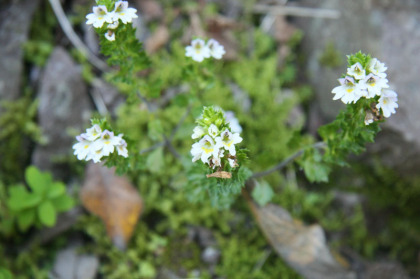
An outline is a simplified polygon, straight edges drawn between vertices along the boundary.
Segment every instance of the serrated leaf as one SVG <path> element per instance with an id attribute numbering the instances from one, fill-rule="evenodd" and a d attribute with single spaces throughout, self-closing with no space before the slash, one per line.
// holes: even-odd
<path id="1" fill-rule="evenodd" d="M 153 173 L 157 173 L 162 172 L 164 167 L 164 163 L 163 148 L 158 148 L 156 149 L 150 153 L 147 159 L 147 167 L 149 171 Z"/>
<path id="2" fill-rule="evenodd" d="M 274 193 L 270 186 L 267 182 L 263 181 L 260 183 L 256 182 L 256 185 L 252 192 L 252 196 L 255 200 L 260 206 L 264 206 L 269 202 L 270 202 L 272 198 L 274 195 Z"/>
<path id="3" fill-rule="evenodd" d="M 49 187 L 48 188 L 48 193 L 47 195 L 50 199 L 58 197 L 62 195 L 66 192 L 66 188 L 64 184 L 61 182 L 55 182 Z"/>
<path id="4" fill-rule="evenodd" d="M 56 213 L 55 209 L 53 205 L 50 201 L 44 201 L 38 208 L 38 216 L 42 224 L 47 226 L 52 227 L 56 222 Z"/>
<path id="5" fill-rule="evenodd" d="M 67 210 L 71 209 L 74 205 L 74 200 L 70 197 L 66 195 L 61 195 L 63 196 L 60 196 L 51 200 L 52 203 L 57 212 L 67 211 Z"/>
<path id="6" fill-rule="evenodd" d="M 17 222 L 19 229 L 23 232 L 25 232 L 34 222 L 36 214 L 36 209 L 32 208 L 34 209 L 27 209 L 23 211 L 19 212 L 19 213 L 17 216 Z"/>
<path id="7" fill-rule="evenodd" d="M 328 176 L 330 172 L 330 167 L 324 163 L 314 161 L 310 160 L 305 160 L 302 165 L 303 168 L 306 176 L 310 182 L 328 182 Z"/>

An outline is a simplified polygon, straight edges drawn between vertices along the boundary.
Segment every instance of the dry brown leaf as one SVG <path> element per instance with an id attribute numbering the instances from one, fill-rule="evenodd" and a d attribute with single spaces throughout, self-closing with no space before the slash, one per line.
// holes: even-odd
<path id="1" fill-rule="evenodd" d="M 153 35 L 146 40 L 145 45 L 146 52 L 150 54 L 155 52 L 165 45 L 169 40 L 170 36 L 168 29 L 165 25 L 160 25 L 157 29 Z"/>
<path id="2" fill-rule="evenodd" d="M 206 175 L 207 178 L 213 178 L 211 177 L 217 178 L 230 179 L 232 176 L 233 175 L 229 172 L 223 171 L 219 171 L 211 174 Z"/>
<path id="3" fill-rule="evenodd" d="M 252 211 L 264 234 L 277 253 L 292 267 L 305 278 L 314 279 L 351 279 L 356 278 L 354 273 L 347 270 L 337 262 L 328 249 L 323 231 L 321 227 L 317 225 L 307 226 L 293 220 L 289 213 L 281 207 L 271 204 L 269 204 L 264 207 L 260 207 L 248 198 Z"/>
<path id="4" fill-rule="evenodd" d="M 136 189 L 134 188 L 126 177 L 116 176 L 113 169 L 107 168 L 98 164 L 89 164 L 87 167 L 86 177 L 82 188 L 80 192 L 80 198 L 85 208 L 91 213 L 100 217 L 106 225 L 108 235 L 119 249 L 124 249 L 131 236 L 143 208 L 142 200 Z"/>

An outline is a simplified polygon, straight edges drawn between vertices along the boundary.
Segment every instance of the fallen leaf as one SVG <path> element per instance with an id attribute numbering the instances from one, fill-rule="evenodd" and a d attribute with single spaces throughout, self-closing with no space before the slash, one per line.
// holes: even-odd
<path id="1" fill-rule="evenodd" d="M 251 209 L 261 229 L 276 252 L 293 268 L 304 277 L 310 279 L 355 279 L 356 275 L 339 264 L 331 254 L 326 243 L 324 232 L 320 226 L 316 225 L 306 226 L 294 220 L 286 210 L 276 205 L 270 204 L 260 207 L 246 194 Z"/>
<path id="2" fill-rule="evenodd" d="M 232 176 L 233 175 L 229 172 L 223 171 L 219 171 L 211 174 L 206 175 L 207 178 L 213 178 L 211 177 L 217 178 L 230 179 Z"/>
<path id="3" fill-rule="evenodd" d="M 136 189 L 134 188 L 126 177 L 116 176 L 114 170 L 105 167 L 98 164 L 89 164 L 87 167 L 86 177 L 80 193 L 80 198 L 84 207 L 91 213 L 100 217 L 106 225 L 108 235 L 112 240 L 115 246 L 123 250 L 126 246 L 130 238 L 141 213 L 143 208 L 143 203 L 141 198 Z"/>
<path id="4" fill-rule="evenodd" d="M 146 52 L 150 54 L 155 52 L 161 48 L 169 41 L 170 35 L 168 29 L 165 25 L 160 25 L 157 29 L 153 35 L 146 40 L 145 45 Z"/>

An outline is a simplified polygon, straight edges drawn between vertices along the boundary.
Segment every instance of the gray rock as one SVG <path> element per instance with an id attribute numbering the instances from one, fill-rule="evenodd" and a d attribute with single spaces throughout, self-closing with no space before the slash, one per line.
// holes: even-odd
<path id="1" fill-rule="evenodd" d="M 420 144 L 420 111 L 418 107 L 420 103 L 420 95 L 416 93 L 420 87 L 420 80 L 418 76 L 420 69 L 420 58 L 418 46 L 420 42 L 420 2 L 412 0 L 399 1 L 395 0 L 355 0 L 351 1 L 337 0 L 314 1 L 308 0 L 302 0 L 301 5 L 334 9 L 341 11 L 341 17 L 335 20 L 318 18 L 306 19 L 299 19 L 298 23 L 305 32 L 303 46 L 307 60 L 307 75 L 311 83 L 315 87 L 318 109 L 327 120 L 334 119 L 342 105 L 341 103 L 332 101 L 331 89 L 338 85 L 337 78 L 346 71 L 346 63 L 332 68 L 321 64 L 319 59 L 327 44 L 333 43 L 345 62 L 345 55 L 361 50 L 376 57 L 388 66 L 388 77 L 391 86 L 399 95 L 399 107 L 396 114 L 391 116 L 383 127 L 389 132 L 397 134 L 392 139 L 386 138 L 386 133 L 380 133 L 377 139 L 380 142 L 388 143 L 388 146 L 376 145 L 380 147 L 379 154 L 385 155 L 384 163 L 402 173 L 410 174 L 416 172 L 419 166 Z M 400 150 L 393 157 L 383 152 L 388 150 L 389 145 Z M 409 158 L 404 154 L 410 154 Z"/>
<path id="2" fill-rule="evenodd" d="M 212 247 L 207 247 L 202 253 L 201 257 L 204 262 L 210 264 L 215 264 L 219 261 L 220 255 L 221 254 L 219 250 Z"/>
<path id="3" fill-rule="evenodd" d="M 99 261 L 97 257 L 93 255 L 81 254 L 80 256 L 77 252 L 77 249 L 81 246 L 78 244 L 74 244 L 62 250 L 57 253 L 56 258 L 54 262 L 53 269 L 50 275 L 50 279 L 94 279 L 97 274 L 99 266 Z"/>
<path id="4" fill-rule="evenodd" d="M 0 100 L 16 100 L 21 94 L 21 83 L 23 67 L 23 50 L 22 45 L 27 39 L 32 16 L 38 4 L 39 0 L 28 1 L 26 0 L 21 0 L 19 1 L 6 1 L 0 4 L 0 40 L 1 44 L 0 53 Z"/>
<path id="5" fill-rule="evenodd" d="M 43 146 L 36 146 L 32 159 L 33 163 L 42 170 L 51 170 L 56 178 L 62 179 L 68 176 L 68 170 L 67 166 L 60 164 L 55 161 L 72 153 L 72 145 L 76 142 L 74 138 L 68 135 L 68 131 L 81 132 L 83 127 L 89 121 L 91 106 L 86 85 L 82 78 L 80 68 L 63 48 L 57 47 L 51 55 L 44 71 L 40 84 L 38 97 L 39 101 L 38 115 L 39 123 L 48 143 Z"/>

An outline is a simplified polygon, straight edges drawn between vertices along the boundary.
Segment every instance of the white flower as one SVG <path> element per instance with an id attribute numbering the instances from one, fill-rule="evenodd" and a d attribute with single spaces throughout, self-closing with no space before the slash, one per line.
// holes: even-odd
<path id="1" fill-rule="evenodd" d="M 225 114 L 226 120 L 229 125 L 232 132 L 236 133 L 240 133 L 242 132 L 242 128 L 240 124 L 239 125 L 239 121 L 235 116 L 235 114 L 231 111 L 227 111 Z"/>
<path id="2" fill-rule="evenodd" d="M 108 30 L 106 34 L 105 32 L 105 38 L 110 41 L 115 41 L 115 34 L 112 30 Z"/>
<path id="3" fill-rule="evenodd" d="M 212 168 L 214 169 L 217 165 L 217 167 L 221 167 L 221 159 L 224 155 L 224 152 L 221 148 L 219 151 L 218 149 L 217 155 L 215 154 L 213 154 L 213 156 L 211 160 L 212 166 L 213 164 Z"/>
<path id="4" fill-rule="evenodd" d="M 365 84 L 367 89 L 367 95 L 364 97 L 371 98 L 375 97 L 375 95 L 380 95 L 382 89 L 387 88 L 389 87 L 387 79 L 378 77 L 371 73 L 367 76 L 361 81 L 359 82 Z"/>
<path id="5" fill-rule="evenodd" d="M 110 153 L 114 152 L 115 146 L 119 145 L 120 144 L 122 139 L 118 136 L 114 136 L 114 133 L 107 130 L 105 130 L 101 135 L 101 137 L 94 142 L 94 149 L 95 151 L 102 150 L 102 155 L 107 157 Z"/>
<path id="6" fill-rule="evenodd" d="M 355 83 L 354 79 L 351 77 L 347 76 L 347 77 L 340 79 L 339 80 L 339 81 L 341 85 L 337 87 L 335 87 L 332 91 L 335 95 L 333 99 L 334 100 L 342 99 L 341 100 L 342 102 L 346 104 L 351 103 L 351 102 L 356 103 L 360 98 L 366 94 L 366 93 L 362 91 L 366 89 L 366 85 L 362 83 Z"/>
<path id="7" fill-rule="evenodd" d="M 357 80 L 359 80 L 365 78 L 366 74 L 366 73 L 362 66 L 358 61 L 357 63 L 353 65 L 349 68 L 347 70 L 347 75 L 352 76 Z"/>
<path id="8" fill-rule="evenodd" d="M 382 89 L 381 97 L 379 98 L 379 102 L 376 106 L 377 109 L 382 109 L 383 115 L 388 118 L 391 114 L 396 113 L 395 109 L 398 108 L 397 100 L 398 101 L 397 93 L 393 91 L 388 89 L 384 89 L 383 91 Z"/>
<path id="9" fill-rule="evenodd" d="M 107 28 L 110 29 L 116 29 L 119 25 L 119 21 L 115 21 L 107 25 Z"/>
<path id="10" fill-rule="evenodd" d="M 194 61 L 201 62 L 206 58 L 208 58 L 211 56 L 209 47 L 207 46 L 203 40 L 199 39 L 196 39 L 191 42 L 191 45 L 186 47 L 186 54 L 184 54 L 188 57 L 191 57 Z"/>
<path id="11" fill-rule="evenodd" d="M 192 138 L 193 139 L 201 138 L 205 133 L 204 127 L 203 129 L 201 126 L 196 126 L 193 131 Z"/>
<path id="12" fill-rule="evenodd" d="M 125 140 L 121 139 L 120 144 L 116 146 L 117 151 L 118 155 L 122 156 L 126 158 L 128 157 L 128 155 L 127 144 Z"/>
<path id="13" fill-rule="evenodd" d="M 85 138 L 90 141 L 94 141 L 95 140 L 101 136 L 102 131 L 99 125 L 95 124 L 93 127 L 86 129 L 86 134 L 84 134 Z"/>
<path id="14" fill-rule="evenodd" d="M 228 158 L 229 166 L 230 164 L 231 168 L 234 168 L 238 166 L 238 165 L 235 159 Z"/>
<path id="15" fill-rule="evenodd" d="M 208 129 L 208 134 L 213 138 L 214 138 L 219 134 L 219 130 L 217 126 L 213 124 L 212 123 Z"/>
<path id="16" fill-rule="evenodd" d="M 384 63 L 381 63 L 378 59 L 374 58 L 372 58 L 369 63 L 368 68 L 369 71 L 377 76 L 381 78 L 384 78 L 388 75 L 384 72 L 388 69 L 387 68 Z"/>
<path id="17" fill-rule="evenodd" d="M 366 114 L 364 122 L 366 126 L 367 125 L 368 125 L 374 122 L 374 116 L 372 112 L 368 111 Z"/>
<path id="18" fill-rule="evenodd" d="M 220 148 L 221 147 L 229 151 L 230 155 L 235 156 L 236 154 L 235 144 L 242 142 L 242 138 L 240 137 L 239 133 L 235 133 L 233 134 L 227 129 L 225 129 L 221 134 L 221 136 L 216 138 L 216 146 Z"/>
<path id="19" fill-rule="evenodd" d="M 74 144 L 73 147 L 74 151 L 74 155 L 76 155 L 78 160 L 82 160 L 86 158 L 86 157 L 92 150 L 92 144 L 93 142 L 87 139 L 86 140 L 85 134 L 82 135 L 76 137 L 76 138 L 78 141 L 78 143 Z"/>
<path id="20" fill-rule="evenodd" d="M 219 44 L 219 42 L 213 39 L 210 39 L 207 43 L 207 47 L 208 47 L 210 51 L 210 55 L 216 59 L 221 59 L 225 52 L 223 45 Z"/>
<path id="21" fill-rule="evenodd" d="M 126 1 L 116 1 L 115 6 L 113 18 L 114 21 L 118 21 L 120 19 L 124 24 L 131 23 L 133 18 L 137 18 L 138 17 L 136 14 L 137 10 L 134 8 L 129 8 L 128 6 L 128 2 Z"/>
<path id="22" fill-rule="evenodd" d="M 97 163 L 101 161 L 101 159 L 104 155 L 103 150 L 101 149 L 97 150 L 93 150 L 87 155 L 86 160 L 86 161 L 93 160 L 94 163 Z"/>
<path id="23" fill-rule="evenodd" d="M 113 21 L 112 16 L 113 18 L 113 13 L 108 13 L 106 6 L 102 5 L 97 6 L 93 7 L 93 13 L 91 13 L 86 16 L 87 20 L 86 24 L 91 24 L 96 28 L 100 28 L 103 26 L 104 22 L 112 23 Z"/>
<path id="24" fill-rule="evenodd" d="M 219 149 L 215 145 L 213 140 L 210 136 L 206 135 L 200 140 L 200 141 L 192 145 L 191 154 L 193 155 L 193 159 L 192 161 L 194 162 L 201 158 L 202 162 L 205 163 L 209 163 L 208 158 L 209 160 L 209 157 L 215 154 L 217 155 L 219 151 Z"/>

